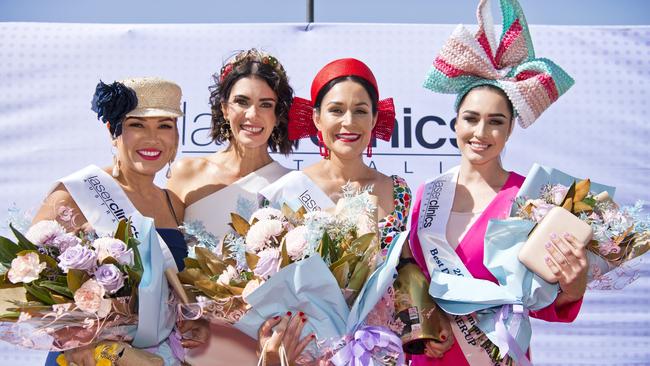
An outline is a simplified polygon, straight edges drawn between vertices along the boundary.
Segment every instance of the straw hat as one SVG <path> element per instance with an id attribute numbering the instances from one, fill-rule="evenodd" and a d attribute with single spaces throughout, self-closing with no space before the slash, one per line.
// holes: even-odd
<path id="1" fill-rule="evenodd" d="M 176 118 L 183 115 L 180 106 L 182 92 L 180 87 L 176 83 L 156 77 L 139 77 L 120 80 L 121 83 L 135 91 L 138 101 L 135 109 L 127 113 L 125 117 L 167 117 Z"/>

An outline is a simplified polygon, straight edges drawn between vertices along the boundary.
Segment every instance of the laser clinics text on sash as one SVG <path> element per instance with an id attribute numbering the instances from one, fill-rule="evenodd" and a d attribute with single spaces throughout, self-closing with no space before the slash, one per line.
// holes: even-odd
<path id="1" fill-rule="evenodd" d="M 113 221 L 116 222 L 122 220 L 129 220 L 130 218 L 126 216 L 126 214 L 122 208 L 114 201 L 109 192 L 108 192 L 98 176 L 91 176 L 84 180 L 88 185 L 90 190 L 92 190 L 96 193 L 94 197 L 100 200 L 99 206 L 103 205 L 107 207 L 106 213 L 110 214 L 114 217 Z M 131 222 L 130 225 L 134 236 L 137 238 L 139 234 L 136 227 Z"/>
<path id="2" fill-rule="evenodd" d="M 424 214 L 423 221 L 423 228 L 430 228 L 437 213 L 439 208 L 439 200 L 440 194 L 444 185 L 444 181 L 434 181 L 431 190 L 427 192 L 426 199 L 422 202 L 427 204 Z M 439 258 L 439 252 L 438 248 L 433 248 L 429 251 L 435 263 L 438 265 L 440 271 L 448 274 L 452 273 L 455 275 L 463 275 L 461 270 L 458 267 L 451 270 L 447 267 L 444 261 Z"/>

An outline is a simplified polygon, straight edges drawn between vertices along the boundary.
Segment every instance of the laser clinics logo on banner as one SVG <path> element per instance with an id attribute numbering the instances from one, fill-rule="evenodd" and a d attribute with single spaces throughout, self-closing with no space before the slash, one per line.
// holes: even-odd
<path id="1" fill-rule="evenodd" d="M 388 170 L 380 165 L 389 165 L 392 172 L 398 174 L 414 174 L 416 167 L 420 165 L 433 166 L 441 172 L 449 167 L 457 164 L 460 155 L 455 135 L 455 118 L 448 120 L 440 116 L 414 110 L 410 107 L 405 107 L 397 110 L 394 131 L 390 142 L 379 141 L 373 140 L 373 157 L 368 161 L 369 166 L 384 171 Z M 184 115 L 179 122 L 181 153 L 187 156 L 198 155 L 205 155 L 219 150 L 224 147 L 215 144 L 210 138 L 211 124 L 211 113 L 200 113 L 196 114 L 188 113 L 188 103 L 184 101 L 183 106 Z M 317 140 L 314 136 L 311 140 L 307 139 L 301 140 L 299 148 L 283 161 L 284 165 L 294 169 L 299 170 L 319 156 Z M 277 159 L 282 160 L 283 156 L 278 154 Z M 429 168 L 427 174 L 434 172 Z"/>

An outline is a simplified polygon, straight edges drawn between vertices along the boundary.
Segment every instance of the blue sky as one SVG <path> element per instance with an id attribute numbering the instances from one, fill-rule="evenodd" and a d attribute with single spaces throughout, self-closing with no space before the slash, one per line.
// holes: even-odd
<path id="1" fill-rule="evenodd" d="M 306 18 L 306 0 L 111 0 L 107 1 L 87 0 L 0 0 L 0 21 L 111 23 L 249 23 L 304 22 Z M 479 0 L 315 0 L 315 21 L 320 22 L 438 23 L 442 24 L 475 23 L 474 10 Z M 650 25 L 650 0 L 520 0 L 530 24 L 575 25 Z"/>

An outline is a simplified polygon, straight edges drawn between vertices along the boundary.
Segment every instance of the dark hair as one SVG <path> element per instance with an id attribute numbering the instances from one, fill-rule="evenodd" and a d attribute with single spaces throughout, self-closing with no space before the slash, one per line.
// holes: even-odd
<path id="1" fill-rule="evenodd" d="M 225 135 L 231 132 L 229 123 L 225 120 L 221 105 L 227 101 L 233 86 L 239 80 L 246 77 L 256 77 L 266 82 L 277 96 L 275 111 L 277 123 L 267 143 L 272 152 L 279 152 L 285 155 L 290 154 L 298 145 L 297 141 L 293 142 L 288 139 L 288 114 L 293 98 L 293 92 L 283 68 L 274 57 L 254 49 L 246 51 L 242 51 L 226 62 L 220 72 L 213 75 L 214 85 L 209 86 L 212 117 L 211 122 L 211 138 L 218 144 L 222 144 L 230 140 Z M 274 139 L 280 142 L 275 144 Z"/>
<path id="2" fill-rule="evenodd" d="M 372 85 L 372 84 L 365 79 L 354 75 L 349 76 L 343 76 L 333 79 L 323 86 L 319 92 L 314 103 L 314 109 L 319 110 L 325 95 L 337 84 L 344 81 L 353 81 L 358 83 L 365 89 L 368 94 L 370 98 L 373 115 L 377 114 L 378 108 L 378 94 L 376 90 Z"/>
<path id="3" fill-rule="evenodd" d="M 460 107 L 469 93 L 474 90 L 486 89 L 489 90 L 494 91 L 502 96 L 506 101 L 509 110 L 511 114 L 511 121 L 515 118 L 514 108 L 512 103 L 510 99 L 504 91 L 500 88 L 494 85 L 490 84 L 480 84 L 473 87 L 466 91 L 465 93 L 459 101 L 456 107 L 456 113 L 459 113 Z"/>

